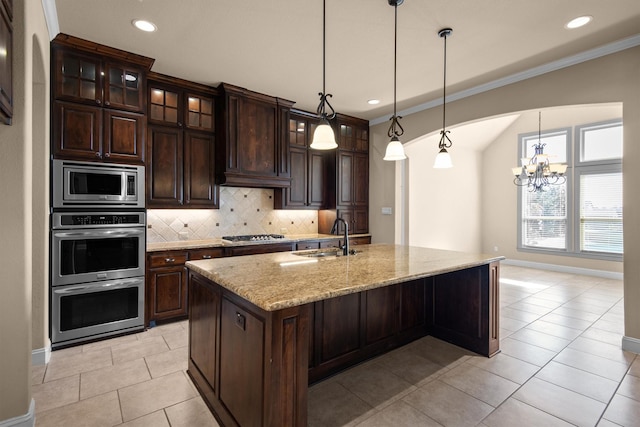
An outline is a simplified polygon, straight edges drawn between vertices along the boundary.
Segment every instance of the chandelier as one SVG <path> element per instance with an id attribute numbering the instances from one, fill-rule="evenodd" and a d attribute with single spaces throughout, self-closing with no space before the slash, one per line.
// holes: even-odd
<path id="1" fill-rule="evenodd" d="M 521 158 L 522 166 L 512 168 L 512 172 L 515 176 L 514 180 L 514 184 L 521 187 L 527 187 L 529 192 L 544 192 L 549 185 L 560 185 L 566 183 L 566 178 L 565 173 L 567 168 L 567 164 L 554 163 L 550 163 L 548 155 L 544 154 L 544 147 L 547 145 L 541 142 L 541 114 L 539 111 L 539 122 L 538 143 L 532 146 L 534 153 L 532 158 Z"/>

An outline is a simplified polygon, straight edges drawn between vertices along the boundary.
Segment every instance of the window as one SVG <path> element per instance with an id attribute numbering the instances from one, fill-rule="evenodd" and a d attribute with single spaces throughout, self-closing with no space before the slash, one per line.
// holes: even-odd
<path id="1" fill-rule="evenodd" d="M 520 188 L 519 225 L 519 237 L 518 246 L 520 250 L 547 253 L 565 254 L 603 259 L 621 260 L 623 252 L 622 155 L 622 121 L 615 121 L 577 126 L 574 133 L 576 140 L 572 142 L 570 129 L 548 132 L 541 135 L 541 142 L 546 143 L 545 154 L 549 154 L 551 163 L 567 163 L 567 182 L 561 185 L 550 185 L 545 192 L 531 193 L 524 187 Z M 537 143 L 537 134 L 519 135 L 519 157 L 532 156 L 532 145 Z"/>

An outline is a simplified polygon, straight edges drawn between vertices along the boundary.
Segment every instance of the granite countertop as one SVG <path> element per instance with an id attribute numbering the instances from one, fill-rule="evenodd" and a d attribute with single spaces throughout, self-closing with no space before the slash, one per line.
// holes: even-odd
<path id="1" fill-rule="evenodd" d="M 357 246 L 358 255 L 320 258 L 310 258 L 297 255 L 293 252 L 287 252 L 193 261 L 187 261 L 186 266 L 266 311 L 272 311 L 384 286 L 486 264 L 504 259 L 504 257 L 485 254 L 474 254 L 416 247 L 380 244 Z M 307 253 L 315 251 L 300 251 L 297 253 Z"/>
<path id="2" fill-rule="evenodd" d="M 147 243 L 146 252 L 153 252 L 171 250 L 180 250 L 219 247 L 228 247 L 254 245 L 280 243 L 295 242 L 309 240 L 329 240 L 342 238 L 342 235 L 319 234 L 307 234 L 287 235 L 282 239 L 276 239 L 268 241 L 256 241 L 234 242 L 224 241 L 220 238 L 214 239 L 192 240 L 184 240 L 168 242 L 161 242 Z M 356 234 L 348 236 L 351 238 L 372 236 L 369 234 Z"/>

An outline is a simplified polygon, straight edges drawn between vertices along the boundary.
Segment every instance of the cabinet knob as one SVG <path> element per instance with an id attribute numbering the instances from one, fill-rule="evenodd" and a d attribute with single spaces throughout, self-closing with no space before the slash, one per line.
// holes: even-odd
<path id="1" fill-rule="evenodd" d="M 178 127 L 182 127 L 184 125 L 180 122 L 178 122 L 177 125 Z"/>
<path id="2" fill-rule="evenodd" d="M 175 258 L 165 258 L 165 263 L 171 263 L 175 262 Z"/>
<path id="3" fill-rule="evenodd" d="M 102 156 L 100 152 L 96 152 L 95 155 L 96 153 L 96 157 L 101 158 Z"/>
<path id="4" fill-rule="evenodd" d="M 97 99 L 95 100 L 97 104 L 101 104 L 101 100 L 99 99 Z"/>
<path id="5" fill-rule="evenodd" d="M 206 259 L 210 259 L 213 257 L 210 255 L 203 255 L 203 257 L 201 258 Z"/>
<path id="6" fill-rule="evenodd" d="M 109 101 L 105 101 L 105 105 L 109 106 L 110 104 L 110 102 Z"/>
<path id="7" fill-rule="evenodd" d="M 106 153 L 104 156 L 104 157 L 109 158 L 110 157 L 110 153 Z"/>

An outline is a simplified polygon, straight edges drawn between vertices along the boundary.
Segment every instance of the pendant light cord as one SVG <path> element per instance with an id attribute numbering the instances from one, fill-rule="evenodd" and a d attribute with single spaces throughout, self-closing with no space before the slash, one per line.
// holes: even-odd
<path id="1" fill-rule="evenodd" d="M 393 101 L 393 115 L 391 118 L 391 123 L 390 127 L 388 131 L 388 135 L 390 138 L 402 136 L 404 131 L 398 120 L 402 118 L 397 115 L 397 68 L 397 16 L 398 3 L 402 3 L 400 0 L 396 0 L 394 4 L 394 70 Z"/>
<path id="2" fill-rule="evenodd" d="M 443 68 L 444 72 L 443 81 L 443 123 L 441 133 L 441 138 L 439 143 L 439 147 L 442 151 L 442 149 L 450 148 L 452 146 L 452 142 L 449 138 L 447 134 L 450 132 L 446 130 L 446 90 L 447 58 L 447 38 L 451 33 L 453 29 L 446 28 L 439 31 L 439 36 L 444 38 L 444 64 Z"/>
<path id="3" fill-rule="evenodd" d="M 320 98 L 320 102 L 317 109 L 317 113 L 324 122 L 332 119 L 336 116 L 336 112 L 327 99 L 333 95 L 329 94 L 326 94 L 326 0 L 323 0 L 323 14 L 322 47 L 323 54 L 322 57 L 322 92 L 319 94 Z M 331 112 L 330 116 L 326 114 L 326 106 L 328 106 Z"/>

